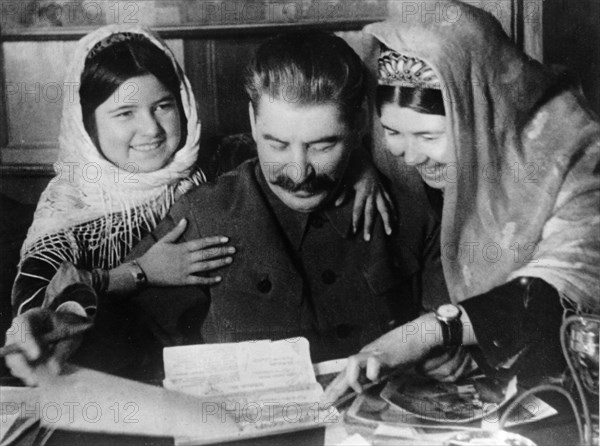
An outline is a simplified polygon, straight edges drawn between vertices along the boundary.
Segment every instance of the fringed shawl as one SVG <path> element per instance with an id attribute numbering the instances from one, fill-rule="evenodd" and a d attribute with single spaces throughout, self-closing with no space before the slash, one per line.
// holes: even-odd
<path id="1" fill-rule="evenodd" d="M 205 180 L 202 171 L 193 171 L 199 149 L 200 127 L 195 99 L 189 83 L 170 50 L 160 38 L 148 30 L 119 25 L 109 25 L 89 34 L 79 41 L 64 84 L 75 86 L 73 95 L 64 100 L 59 140 L 59 157 L 55 167 L 56 175 L 42 194 L 35 213 L 34 220 L 22 249 L 21 262 L 30 257 L 40 258 L 51 263 L 57 268 L 61 261 L 70 261 L 82 267 L 98 267 L 111 268 L 118 265 L 139 237 L 141 229 L 151 230 L 167 213 L 174 200 L 185 191 Z M 121 32 L 136 33 L 145 36 L 169 57 L 180 79 L 180 90 L 182 105 L 187 121 L 187 140 L 163 169 L 149 173 L 142 173 L 120 169 L 104 158 L 93 143 L 84 127 L 78 89 L 87 54 L 96 43 L 113 34 Z"/>
<path id="2" fill-rule="evenodd" d="M 444 174 L 448 183 L 444 193 L 441 240 L 442 259 L 446 281 L 453 301 L 458 302 L 480 294 L 520 276 L 539 277 L 556 288 L 566 303 L 583 312 L 600 313 L 600 130 L 596 117 L 586 109 L 585 100 L 572 82 L 528 57 L 515 47 L 493 16 L 474 7 L 451 0 L 439 0 L 438 14 L 409 14 L 365 27 L 365 32 L 375 37 L 371 49 L 380 42 L 405 55 L 421 58 L 433 68 L 441 81 L 448 124 L 448 141 L 456 155 L 457 163 L 446 167 Z M 393 164 L 400 161 L 387 154 L 387 162 Z M 396 173 L 408 172 L 412 169 L 394 167 Z M 448 17 L 439 16 L 442 12 L 452 10 Z M 428 11 L 436 10 L 429 4 Z"/>

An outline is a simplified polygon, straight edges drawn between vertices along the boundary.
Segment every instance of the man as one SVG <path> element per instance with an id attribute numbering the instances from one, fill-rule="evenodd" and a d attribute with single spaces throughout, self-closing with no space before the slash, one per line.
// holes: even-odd
<path id="1" fill-rule="evenodd" d="M 361 121 L 366 88 L 365 72 L 360 58 L 340 37 L 322 33 L 283 35 L 268 41 L 259 48 L 247 72 L 246 89 L 250 97 L 249 112 L 253 136 L 257 146 L 258 158 L 244 163 L 236 170 L 219 178 L 214 185 L 200 187 L 183 197 L 149 239 L 141 242 L 130 256 L 135 259 L 184 219 L 189 221 L 181 242 L 216 234 L 227 234 L 236 251 L 233 263 L 221 272 L 222 282 L 212 287 L 147 288 L 131 300 L 136 312 L 149 325 L 160 346 L 191 342 L 230 342 L 254 339 L 278 339 L 304 335 L 311 343 L 312 358 L 314 362 L 347 356 L 398 324 L 409 320 L 423 294 L 446 293 L 439 263 L 439 241 L 436 227 L 427 210 L 415 205 L 416 199 L 403 190 L 396 203 L 400 217 L 393 236 L 387 237 L 380 221 L 368 243 L 352 232 L 352 203 L 348 202 L 339 207 L 334 205 L 349 177 L 348 161 L 353 151 L 359 149 Z M 421 278 L 426 269 L 429 277 L 438 277 L 423 284 Z"/>

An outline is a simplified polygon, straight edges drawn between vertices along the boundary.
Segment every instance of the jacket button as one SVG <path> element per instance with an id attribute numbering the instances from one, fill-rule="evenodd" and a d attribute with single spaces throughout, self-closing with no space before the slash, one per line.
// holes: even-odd
<path id="1" fill-rule="evenodd" d="M 322 273 L 322 282 L 328 285 L 333 284 L 336 280 L 336 274 L 332 271 L 328 269 Z"/>
<path id="2" fill-rule="evenodd" d="M 340 324 L 340 325 L 336 327 L 336 334 L 338 338 L 343 339 L 349 337 L 351 333 L 352 329 L 352 327 L 346 324 Z"/>
<path id="3" fill-rule="evenodd" d="M 257 287 L 258 291 L 262 293 L 266 293 L 270 292 L 272 288 L 272 284 L 268 278 L 265 278 L 258 282 Z"/>

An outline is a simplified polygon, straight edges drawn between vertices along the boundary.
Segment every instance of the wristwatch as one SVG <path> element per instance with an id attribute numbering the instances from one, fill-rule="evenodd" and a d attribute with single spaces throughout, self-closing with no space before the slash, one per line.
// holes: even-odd
<path id="1" fill-rule="evenodd" d="M 462 345 L 463 329 L 462 323 L 460 318 L 462 314 L 461 310 L 458 306 L 451 304 L 444 304 L 435 309 L 435 315 L 441 326 L 444 346 L 457 346 Z"/>
<path id="2" fill-rule="evenodd" d="M 129 268 L 135 284 L 137 290 L 141 290 L 147 286 L 147 277 L 144 271 L 136 260 L 131 260 L 133 261 L 128 262 Z"/>

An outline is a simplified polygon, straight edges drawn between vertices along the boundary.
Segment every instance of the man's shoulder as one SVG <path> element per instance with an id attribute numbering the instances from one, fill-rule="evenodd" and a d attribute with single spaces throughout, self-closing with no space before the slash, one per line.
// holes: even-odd
<path id="1" fill-rule="evenodd" d="M 209 209 L 213 211 L 226 210 L 236 206 L 244 205 L 245 202 L 251 202 L 259 197 L 259 186 L 256 178 L 255 171 L 256 159 L 252 159 L 244 162 L 236 169 L 222 175 L 212 182 L 205 183 L 187 193 L 184 198 L 188 206 L 199 212 Z"/>

